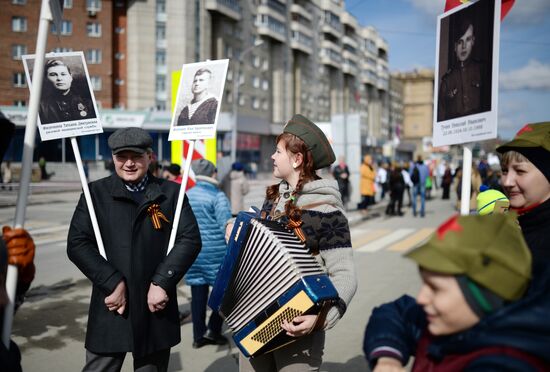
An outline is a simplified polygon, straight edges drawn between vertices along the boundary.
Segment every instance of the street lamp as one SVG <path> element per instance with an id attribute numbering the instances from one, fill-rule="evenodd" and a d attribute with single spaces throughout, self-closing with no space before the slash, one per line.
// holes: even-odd
<path id="1" fill-rule="evenodd" d="M 254 44 L 245 49 L 235 60 L 233 75 L 233 121 L 231 143 L 231 162 L 234 163 L 236 162 L 237 148 L 237 130 L 238 104 L 240 80 L 239 77 L 240 67 L 245 55 L 252 51 L 255 48 L 263 44 L 263 40 L 256 40 Z"/>

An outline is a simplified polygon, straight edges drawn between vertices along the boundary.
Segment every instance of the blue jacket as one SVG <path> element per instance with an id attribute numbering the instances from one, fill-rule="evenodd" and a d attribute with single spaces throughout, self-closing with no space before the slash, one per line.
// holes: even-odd
<path id="1" fill-rule="evenodd" d="M 211 178 L 202 176 L 197 176 L 198 183 L 186 193 L 190 204 L 198 223 L 202 241 L 202 249 L 197 258 L 184 277 L 187 285 L 202 285 L 204 284 L 213 285 L 220 265 L 222 262 L 226 252 L 225 233 L 225 224 L 232 216 L 229 201 L 225 195 L 217 186 L 217 181 Z"/>
<path id="2" fill-rule="evenodd" d="M 450 354 L 466 354 L 482 347 L 499 346 L 505 346 L 514 348 L 530 354 L 550 364 L 550 323 L 548 319 L 550 312 L 550 275 L 547 276 L 545 285 L 537 286 L 536 290 L 532 291 L 523 299 L 508 305 L 494 313 L 485 317 L 475 326 L 465 331 L 454 335 L 442 337 L 436 337 L 428 349 L 431 358 L 439 360 Z M 403 296 L 397 300 L 374 309 L 366 329 L 363 348 L 369 363 L 374 364 L 376 358 L 372 355 L 374 351 L 384 347 L 391 351 L 385 355 L 396 357 L 401 353 L 401 361 L 405 365 L 410 357 L 415 355 L 417 343 L 426 328 L 426 320 L 424 311 L 411 296 Z M 511 362 L 495 356 L 485 361 L 484 367 L 497 367 L 501 364 L 505 365 Z M 522 363 L 517 359 L 514 363 Z"/>
<path id="3" fill-rule="evenodd" d="M 418 186 L 419 184 L 421 187 L 425 187 L 426 181 L 426 180 L 429 176 L 429 170 L 428 166 L 423 163 L 421 163 L 415 162 L 414 164 L 409 167 L 409 174 L 412 176 L 414 168 L 417 167 L 419 171 L 420 178 Z"/>

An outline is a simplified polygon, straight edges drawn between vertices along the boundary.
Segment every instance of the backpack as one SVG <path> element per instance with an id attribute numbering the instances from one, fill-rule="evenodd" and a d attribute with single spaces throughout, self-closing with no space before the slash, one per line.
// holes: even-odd
<path id="1" fill-rule="evenodd" d="M 415 185 L 419 184 L 420 182 L 420 175 L 418 167 L 415 165 L 412 172 L 411 179 L 412 183 Z"/>

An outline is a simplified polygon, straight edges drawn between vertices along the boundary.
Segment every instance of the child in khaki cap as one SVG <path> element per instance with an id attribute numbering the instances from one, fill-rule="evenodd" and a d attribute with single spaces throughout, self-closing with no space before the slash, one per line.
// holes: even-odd
<path id="1" fill-rule="evenodd" d="M 497 214 L 486 216 L 454 216 L 440 226 L 429 241 L 404 255 L 418 264 L 422 281 L 422 285 L 416 301 L 409 295 L 375 309 L 367 326 L 364 343 L 364 351 L 374 372 L 402 370 L 407 361 L 407 355 L 415 355 L 415 360 L 412 371 L 541 371 L 550 369 L 550 362 L 531 345 L 537 343 L 536 339 L 525 340 L 536 335 L 522 333 L 522 323 L 502 323 L 497 315 L 505 313 L 505 308 L 513 306 L 526 292 L 531 276 L 531 255 L 513 214 Z M 489 335 L 483 347 L 473 347 L 471 338 Z M 396 333 L 404 336 L 399 340 L 395 340 Z M 395 327 L 402 327 L 401 332 L 395 332 Z"/>

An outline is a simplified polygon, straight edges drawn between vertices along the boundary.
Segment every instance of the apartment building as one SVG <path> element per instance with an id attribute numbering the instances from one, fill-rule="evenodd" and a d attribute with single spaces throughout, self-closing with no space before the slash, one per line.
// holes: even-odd
<path id="1" fill-rule="evenodd" d="M 434 72 L 430 69 L 421 69 L 410 72 L 397 73 L 392 76 L 403 83 L 403 139 L 416 145 L 416 154 L 429 155 L 423 153 L 423 138 L 431 138 L 432 134 L 433 114 L 433 107 L 434 103 L 433 99 L 434 89 Z"/>
<path id="2" fill-rule="evenodd" d="M 275 135 L 281 131 L 283 123 L 297 111 L 320 123 L 331 123 L 335 115 L 350 114 L 360 117 L 361 148 L 364 153 L 382 145 L 390 138 L 388 45 L 373 27 L 363 27 L 354 16 L 346 11 L 343 0 L 148 0 L 137 1 L 116 0 L 65 0 L 64 23 L 72 24 L 71 33 L 59 37 L 49 36 L 48 49 L 85 50 L 96 96 L 104 111 L 116 116 L 119 111 L 108 112 L 108 109 L 121 109 L 150 118 L 152 112 L 167 119 L 172 104 L 173 72 L 180 70 L 181 64 L 229 57 L 230 63 L 218 126 L 218 149 L 226 155 L 230 151 L 231 129 L 236 121 L 238 131 L 237 154 L 240 161 L 257 163 L 261 169 L 267 169 Z M 10 4 L 0 17 L 11 28 L 2 34 L 2 44 L 19 45 L 25 37 L 26 52 L 33 53 L 40 0 L 8 0 Z M 2 71 L 0 105 L 10 106 L 27 104 L 28 90 L 18 74 L 24 70 L 20 61 L 5 55 L 0 58 L 9 68 Z M 27 28 L 23 32 L 21 22 L 18 17 L 27 17 Z M 96 148 L 103 148 L 103 137 Z M 334 124 L 331 131 L 340 130 Z"/>

